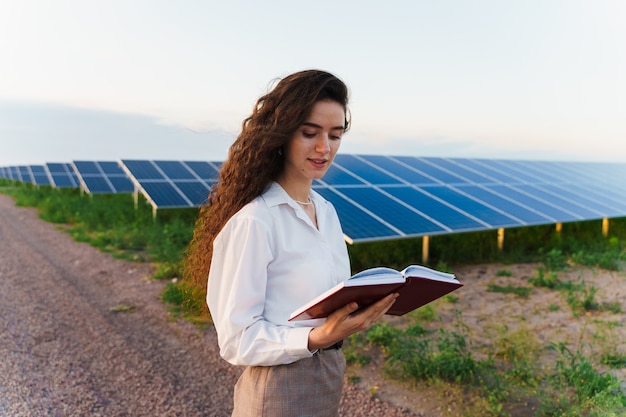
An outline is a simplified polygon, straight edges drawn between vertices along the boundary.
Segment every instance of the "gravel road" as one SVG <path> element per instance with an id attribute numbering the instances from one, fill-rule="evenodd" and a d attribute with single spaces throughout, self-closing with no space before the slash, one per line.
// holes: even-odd
<path id="1" fill-rule="evenodd" d="M 15 207 L 12 199 L 0 193 L 0 416 L 20 417 L 25 416 L 229 416 L 232 408 L 232 389 L 241 369 L 229 365 L 219 358 L 214 329 L 201 330 L 183 320 L 173 320 L 157 297 L 165 283 L 150 279 L 151 265 L 118 260 L 86 244 L 73 241 L 70 236 L 38 218 L 34 209 Z M 376 399 L 353 384 L 346 383 L 341 411 L 341 416 L 415 416 L 401 408 Z M 115 311 L 116 306 L 132 306 L 130 311 Z"/>

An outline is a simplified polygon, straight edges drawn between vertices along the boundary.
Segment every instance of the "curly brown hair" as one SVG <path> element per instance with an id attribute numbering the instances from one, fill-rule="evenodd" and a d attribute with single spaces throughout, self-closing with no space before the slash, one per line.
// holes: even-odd
<path id="1" fill-rule="evenodd" d="M 331 100 L 340 103 L 345 111 L 345 128 L 346 132 L 350 124 L 348 108 L 348 90 L 344 82 L 332 74 L 319 70 L 306 70 L 289 75 L 278 82 L 273 89 L 258 99 L 250 116 L 243 120 L 241 133 L 230 147 L 228 157 L 220 169 L 218 181 L 212 188 L 206 204 L 200 208 L 199 217 L 196 222 L 193 238 L 188 247 L 185 255 L 184 270 L 184 279 L 205 291 L 212 257 L 214 239 L 229 219 L 244 206 L 265 191 L 268 187 L 282 172 L 284 165 L 284 159 L 281 150 L 310 114 L 315 103 L 322 100 Z"/>

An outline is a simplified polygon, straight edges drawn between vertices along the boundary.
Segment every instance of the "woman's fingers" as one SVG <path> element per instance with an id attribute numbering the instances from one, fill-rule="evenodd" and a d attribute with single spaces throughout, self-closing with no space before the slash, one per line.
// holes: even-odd
<path id="1" fill-rule="evenodd" d="M 394 303 L 399 294 L 393 293 L 373 304 L 367 307 L 355 314 L 359 307 L 356 302 L 350 303 L 332 313 L 321 327 L 316 328 L 311 331 L 309 335 L 309 349 L 312 350 L 327 346 L 350 335 L 366 329 L 372 324 L 381 318 L 391 307 Z"/>
<path id="2" fill-rule="evenodd" d="M 360 321 L 364 327 L 360 328 L 359 331 L 364 329 L 368 327 L 373 323 L 381 318 L 393 305 L 398 295 L 397 293 L 392 293 L 353 316 L 354 321 Z"/>

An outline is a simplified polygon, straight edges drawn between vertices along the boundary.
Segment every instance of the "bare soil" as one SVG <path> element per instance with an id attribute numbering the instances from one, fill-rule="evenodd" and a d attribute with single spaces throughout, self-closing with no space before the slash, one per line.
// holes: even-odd
<path id="1" fill-rule="evenodd" d="M 33 209 L 15 207 L 12 199 L 0 194 L 0 416 L 229 416 L 232 408 L 232 388 L 241 370 L 219 359 L 214 328 L 201 329 L 170 314 L 158 298 L 165 282 L 151 280 L 152 265 L 118 260 L 86 244 L 75 242 L 56 226 L 40 220 Z M 458 268 L 455 272 L 465 286 L 455 292 L 458 303 L 435 302 L 438 320 L 430 322 L 429 326 L 451 329 L 455 321 L 455 310 L 460 310 L 470 332 L 477 358 L 497 350 L 498 331 L 506 324 L 510 332 L 522 329 L 540 345 L 561 341 L 594 357 L 611 345 L 626 354 L 625 318 L 623 314 L 596 312 L 574 316 L 561 292 L 536 287 L 528 298 L 486 291 L 488 284 L 523 286 L 536 272 L 538 265 L 483 265 Z M 381 355 L 373 351 L 371 365 L 351 367 L 348 371 L 341 408 L 341 416 L 408 416 L 435 417 L 461 415 L 463 402 L 457 394 L 437 386 L 416 385 L 385 379 Z M 599 289 L 595 298 L 600 302 L 619 302 L 626 312 L 626 278 L 623 273 L 574 267 L 560 276 L 562 280 L 583 280 Z M 512 271 L 511 277 L 496 277 L 497 272 L 503 269 Z M 609 370 L 622 380 L 626 378 L 625 370 Z M 542 359 L 548 363 L 553 359 L 547 352 Z M 401 324 L 406 318 L 388 318 Z"/>
<path id="2" fill-rule="evenodd" d="M 536 367 L 554 368 L 555 350 L 545 349 L 552 343 L 563 343 L 574 352 L 579 351 L 592 362 L 596 370 L 614 375 L 622 382 L 622 388 L 626 393 L 626 368 L 612 369 L 599 363 L 601 353 L 614 351 L 626 356 L 626 273 L 578 266 L 571 266 L 557 274 L 559 280 L 585 284 L 587 288 L 595 287 L 597 291 L 593 299 L 599 303 L 620 303 L 621 313 L 599 310 L 584 312 L 576 312 L 568 305 L 566 292 L 544 288 L 533 288 L 527 299 L 510 293 L 489 292 L 489 285 L 521 287 L 532 287 L 527 280 L 538 275 L 540 264 L 486 264 L 456 268 L 455 275 L 466 285 L 453 293 L 459 299 L 454 304 L 441 299 L 433 303 L 438 318 L 423 326 L 431 329 L 442 328 L 452 331 L 458 321 L 466 324 L 474 359 L 486 359 L 489 354 L 497 355 L 505 336 L 512 340 L 524 340 L 526 346 L 535 346 L 540 354 Z M 382 357 L 379 352 L 371 351 L 373 361 L 367 366 L 353 366 L 349 372 L 352 380 L 357 380 L 360 387 L 392 404 L 397 404 L 418 415 L 426 417 L 453 416 L 462 416 L 467 409 L 467 398 L 444 384 L 428 385 L 389 380 L 384 374 Z M 512 416 L 529 416 L 529 404 L 510 410 Z M 409 320 L 406 316 L 399 318 L 385 318 L 389 322 L 401 326 Z M 510 271 L 511 276 L 498 276 L 500 271 Z M 461 311 L 461 318 L 456 317 L 456 310 Z"/>

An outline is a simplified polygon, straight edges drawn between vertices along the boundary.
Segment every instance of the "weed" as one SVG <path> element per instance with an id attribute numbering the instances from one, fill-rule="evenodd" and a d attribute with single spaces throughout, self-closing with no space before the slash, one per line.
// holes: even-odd
<path id="1" fill-rule="evenodd" d="M 208 310 L 204 301 L 204 296 L 199 294 L 200 290 L 184 281 L 168 282 L 159 298 L 169 306 L 169 310 L 176 315 L 181 315 L 190 320 L 198 324 L 202 324 L 209 321 Z"/>
<path id="2" fill-rule="evenodd" d="M 626 368 L 626 354 L 615 352 L 613 353 L 609 353 L 603 354 L 600 358 L 600 363 L 606 365 L 612 368 Z"/>
<path id="3" fill-rule="evenodd" d="M 544 263 L 547 270 L 553 271 L 557 271 L 564 270 L 567 265 L 567 257 L 560 248 L 553 248 L 548 251 L 544 256 Z"/>
<path id="4" fill-rule="evenodd" d="M 539 268 L 537 271 L 537 276 L 529 279 L 528 282 L 536 287 L 541 287 L 553 289 L 558 288 L 562 283 L 558 278 L 556 273 L 551 272 L 546 275 L 544 268 Z"/>
<path id="5" fill-rule="evenodd" d="M 501 277 L 510 277 L 513 275 L 511 270 L 505 269 L 501 269 L 496 272 L 496 276 Z"/>
<path id="6" fill-rule="evenodd" d="M 364 365 L 369 364 L 371 360 L 370 356 L 366 354 L 365 340 L 365 336 L 361 333 L 357 333 L 350 336 L 347 340 L 342 349 L 345 357 L 348 364 L 359 365 Z"/>
<path id="7" fill-rule="evenodd" d="M 434 378 L 458 383 L 471 381 L 478 366 L 477 362 L 473 359 L 465 336 L 456 331 L 450 332 L 441 329 L 438 333 L 436 338 L 431 337 L 433 332 L 427 331 L 417 323 L 404 330 L 396 328 L 385 323 L 373 326 L 367 333 L 367 341 L 372 344 L 380 346 L 387 357 L 387 371 L 393 375 L 412 378 L 416 380 Z"/>
<path id="8" fill-rule="evenodd" d="M 489 284 L 487 290 L 491 292 L 502 293 L 511 293 L 524 298 L 528 298 L 529 295 L 533 288 L 527 287 L 518 287 L 510 285 L 505 286 L 501 286 L 496 284 Z"/>
<path id="9" fill-rule="evenodd" d="M 451 293 L 449 293 L 443 297 L 443 299 L 451 303 L 456 303 L 459 301 L 459 297 Z"/>
<path id="10" fill-rule="evenodd" d="M 135 307 L 127 305 L 117 305 L 116 306 L 112 306 L 109 310 L 113 312 L 129 312 L 134 310 L 136 308 Z"/>
<path id="11" fill-rule="evenodd" d="M 603 374 L 596 371 L 585 357 L 579 352 L 574 353 L 563 344 L 554 344 L 550 347 L 559 353 L 555 366 L 555 373 L 549 378 L 556 395 L 553 401 L 546 404 L 548 408 L 552 410 L 550 415 L 593 415 L 597 415 L 598 410 L 613 410 L 623 408 L 626 404 L 626 396 L 620 389 L 620 382 L 613 376 L 607 373 Z"/>
<path id="12" fill-rule="evenodd" d="M 409 317 L 411 317 L 421 322 L 428 322 L 436 320 L 438 318 L 438 314 L 432 304 L 428 304 L 421 307 L 409 313 Z"/>
<path id="13" fill-rule="evenodd" d="M 180 263 L 166 262 L 158 264 L 158 265 L 154 274 L 153 275 L 153 279 L 176 279 L 181 277 L 181 267 Z"/>

